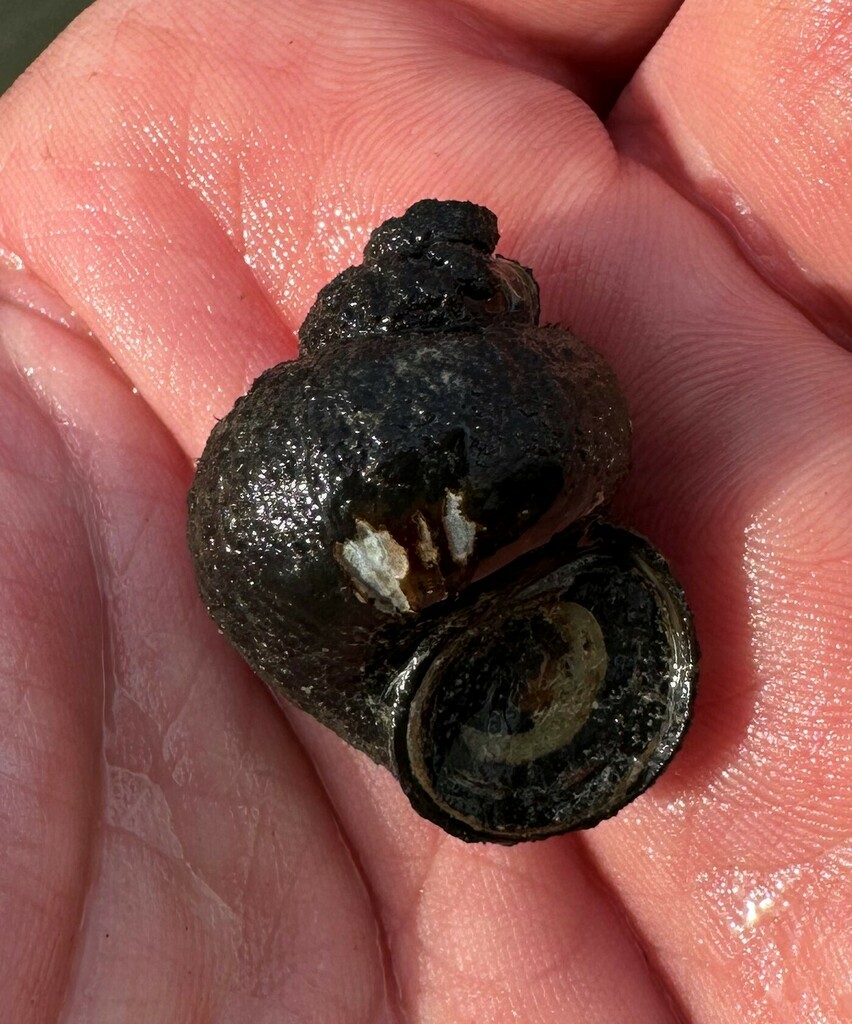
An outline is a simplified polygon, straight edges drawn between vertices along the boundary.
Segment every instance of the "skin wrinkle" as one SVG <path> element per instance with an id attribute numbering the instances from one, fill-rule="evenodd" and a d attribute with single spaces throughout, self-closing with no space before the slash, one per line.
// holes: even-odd
<path id="1" fill-rule="evenodd" d="M 244 892 L 251 889 L 250 882 L 257 870 L 259 839 L 262 831 L 268 820 L 268 813 L 262 808 L 257 821 L 253 823 L 251 841 L 243 883 L 240 891 Z M 272 926 L 265 937 L 264 952 L 272 952 L 275 948 L 274 941 L 278 934 L 282 925 L 280 918 L 274 918 Z M 297 887 L 299 879 L 297 873 L 292 873 L 282 891 L 286 894 L 292 891 Z M 246 933 L 244 908 L 240 906 L 240 917 L 243 923 L 241 930 L 243 943 L 247 946 L 248 942 Z M 264 955 L 259 958 L 261 962 L 269 962 L 271 957 Z"/>
<path id="2" fill-rule="evenodd" d="M 169 752 L 173 737 L 188 711 L 190 705 L 203 685 L 201 679 L 197 677 L 191 683 L 184 695 L 182 703 L 166 728 L 162 731 L 161 740 L 161 752 L 164 764 L 170 769 L 173 778 L 172 756 Z"/>
<path id="3" fill-rule="evenodd" d="M 442 847 L 449 839 L 437 834 L 431 855 L 425 865 L 419 881 L 412 886 L 410 898 L 407 902 L 406 909 L 402 914 L 395 914 L 391 931 L 396 932 L 401 932 L 405 930 L 406 926 L 417 921 L 420 915 L 421 908 L 429 879 L 433 872 Z M 380 897 L 376 896 L 378 906 L 382 902 Z M 384 916 L 388 915 L 388 910 L 384 910 Z"/>
<path id="4" fill-rule="evenodd" d="M 46 287 L 23 269 L 4 269 L 0 266 L 0 302 L 8 307 L 38 314 L 81 338 L 87 337 L 90 333 L 87 327 L 66 304 L 62 303 L 58 295 Z"/>
<path id="5" fill-rule="evenodd" d="M 152 786 L 161 798 L 169 816 L 166 823 L 168 838 L 175 843 L 177 848 L 174 853 L 164 850 L 158 842 L 127 825 L 123 825 L 113 822 L 105 826 L 116 835 L 124 835 L 132 842 L 137 843 L 152 854 L 173 863 L 179 868 L 185 867 L 196 884 L 201 887 L 202 891 L 210 896 L 217 907 L 224 912 L 226 917 L 237 924 L 244 923 L 244 915 L 239 903 L 233 905 L 213 883 L 204 876 L 204 872 L 200 865 L 193 862 L 178 834 L 175 810 L 170 802 L 165 789 L 157 780 L 158 765 L 153 764 L 148 771 L 142 772 L 134 771 L 118 763 L 112 764 L 107 759 L 107 767 L 123 776 L 136 776 L 145 784 Z M 254 843 L 258 835 L 255 828 L 253 838 Z M 167 769 L 166 774 L 171 775 Z"/>

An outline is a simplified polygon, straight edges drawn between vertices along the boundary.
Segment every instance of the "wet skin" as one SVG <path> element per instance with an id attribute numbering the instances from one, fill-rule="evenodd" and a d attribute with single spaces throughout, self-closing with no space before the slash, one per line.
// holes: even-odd
<path id="1" fill-rule="evenodd" d="M 392 2 L 189 5 L 147 1 L 97 3 L 0 102 L 0 372 L 1 644 L 0 665 L 0 1005 L 15 1022 L 150 1021 L 485 1022 L 840 1022 L 852 1016 L 850 929 L 852 500 L 851 209 L 848 195 L 850 16 L 837 5 L 686 2 L 660 39 L 674 4 L 472 2 L 466 5 Z M 474 199 L 500 213 L 501 252 L 537 269 L 545 322 L 561 321 L 608 357 L 626 390 L 634 422 L 634 467 L 617 512 L 666 551 L 694 606 L 705 660 L 694 727 L 667 775 L 636 803 L 592 832 L 512 849 L 464 846 L 415 816 L 390 776 L 297 712 L 284 715 L 218 635 L 196 594 L 184 540 L 186 487 L 210 427 L 265 367 L 295 354 L 295 332 L 319 287 L 358 256 L 371 227 L 428 194 Z"/>

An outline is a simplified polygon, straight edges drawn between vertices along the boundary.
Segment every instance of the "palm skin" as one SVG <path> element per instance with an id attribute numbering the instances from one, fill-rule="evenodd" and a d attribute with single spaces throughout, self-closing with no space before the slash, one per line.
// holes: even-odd
<path id="1" fill-rule="evenodd" d="M 675 5 L 502 0 L 433 4 L 388 0 L 184 5 L 175 0 L 103 0 L 80 19 L 0 103 L 0 389 L 2 623 L 0 766 L 0 1001 L 5 1021 L 72 1024 L 319 1021 L 325 1024 L 781 1022 L 836 1024 L 852 1017 L 849 668 L 852 595 L 852 366 L 848 352 L 852 207 L 842 186 L 850 144 L 849 9 L 836 4 L 687 1 L 659 40 Z M 537 269 L 546 320 L 565 323 L 610 358 L 629 397 L 635 429 L 634 470 L 616 510 L 668 554 L 695 609 L 705 659 L 695 723 L 673 766 L 651 792 L 592 832 L 510 849 L 465 846 L 415 817 L 391 777 L 296 712 L 283 713 L 218 635 L 196 595 L 184 542 L 185 494 L 208 430 L 263 368 L 296 353 L 295 332 L 320 285 L 358 257 L 369 228 L 425 195 L 476 200 L 499 213 L 503 253 Z M 604 124 L 598 111 L 630 79 Z"/>

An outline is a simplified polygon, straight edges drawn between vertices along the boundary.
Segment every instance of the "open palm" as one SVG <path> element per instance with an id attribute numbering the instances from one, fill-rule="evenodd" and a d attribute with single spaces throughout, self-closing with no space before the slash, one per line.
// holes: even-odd
<path id="1" fill-rule="evenodd" d="M 852 607 L 852 278 L 850 8 L 836 3 L 686 0 L 665 33 L 673 1 L 311 0 L 182 3 L 178 0 L 102 0 L 77 22 L 0 103 L 0 517 L 0 709 L 0 1018 L 20 1024 L 316 1022 L 320 1024 L 837 1023 L 852 1018 L 850 611 Z M 284 715 L 216 632 L 196 594 L 184 541 L 185 493 L 208 430 L 263 368 L 296 354 L 295 332 L 320 285 L 358 257 L 369 229 L 423 196 L 470 199 L 498 212 L 504 253 L 537 270 L 545 320 L 567 324 L 612 360 L 630 401 L 635 430 L 634 470 L 616 511 L 668 554 L 695 608 L 705 661 L 695 724 L 671 770 L 646 796 L 593 832 L 510 849 L 464 846 L 416 817 L 390 776 L 301 715 Z"/>

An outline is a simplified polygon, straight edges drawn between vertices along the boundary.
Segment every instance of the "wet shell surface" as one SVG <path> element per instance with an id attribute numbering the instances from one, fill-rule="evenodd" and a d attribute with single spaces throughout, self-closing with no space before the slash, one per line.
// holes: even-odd
<path id="1" fill-rule="evenodd" d="M 493 254 L 498 237 L 494 214 L 468 202 L 424 200 L 374 230 L 360 265 L 345 270 L 321 291 L 300 332 L 301 357 L 267 370 L 211 432 L 189 495 L 188 537 L 200 593 L 222 632 L 278 697 L 302 708 L 395 774 L 416 810 L 462 840 L 512 843 L 590 826 L 613 814 L 649 786 L 675 753 L 689 721 L 697 672 L 697 648 L 688 607 L 663 558 L 640 536 L 602 521 L 601 513 L 629 465 L 630 427 L 626 404 L 607 363 L 563 328 L 538 325 L 538 289 L 528 269 Z"/>

